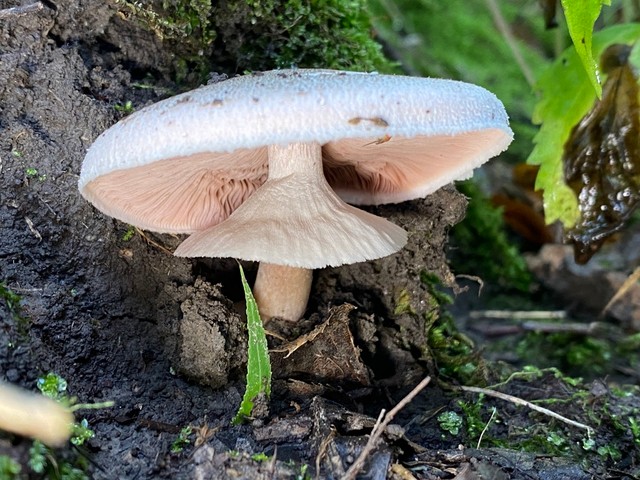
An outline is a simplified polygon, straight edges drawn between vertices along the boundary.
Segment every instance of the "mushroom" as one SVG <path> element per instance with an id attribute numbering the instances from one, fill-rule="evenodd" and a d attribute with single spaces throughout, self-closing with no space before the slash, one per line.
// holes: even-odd
<path id="1" fill-rule="evenodd" d="M 407 232 L 390 222 L 349 205 L 395 203 L 426 196 L 451 181 L 471 177 L 472 170 L 507 148 L 513 137 L 504 108 L 496 96 L 480 87 L 457 81 L 329 70 L 294 69 L 251 74 L 213 84 L 161 101 L 130 115 L 99 136 L 86 155 L 78 183 L 82 195 L 104 213 L 141 228 L 166 233 L 192 233 L 175 251 L 175 255 L 187 257 L 230 257 L 261 262 L 253 290 L 264 320 L 274 316 L 297 321 L 304 313 L 311 288 L 312 269 L 353 263 L 387 256 L 401 249 L 407 241 Z"/>
<path id="2" fill-rule="evenodd" d="M 17 387 L 8 383 L 0 382 L 0 429 L 40 440 L 50 446 L 62 446 L 70 436 L 73 419 L 72 413 L 54 400 Z"/>

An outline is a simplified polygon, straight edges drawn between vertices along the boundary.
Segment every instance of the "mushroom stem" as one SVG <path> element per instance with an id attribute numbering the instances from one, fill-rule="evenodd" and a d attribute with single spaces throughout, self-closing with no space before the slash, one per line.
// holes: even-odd
<path id="1" fill-rule="evenodd" d="M 262 262 L 259 267 L 253 290 L 254 294 L 262 320 L 266 322 L 273 317 L 294 321 L 302 318 L 305 311 L 311 288 L 312 278 L 312 270 L 303 268 L 292 267 Z"/>
<path id="2" fill-rule="evenodd" d="M 267 181 L 224 221 L 217 225 L 193 234 L 176 249 L 175 255 L 191 257 L 230 257 L 270 264 L 263 272 L 260 266 L 257 296 L 259 310 L 266 309 L 264 317 L 278 316 L 294 321 L 299 319 L 303 313 L 310 292 L 311 270 L 329 265 L 335 266 L 387 256 L 402 248 L 406 242 L 406 232 L 391 222 L 346 204 L 330 187 L 323 173 L 322 146 L 315 142 L 268 146 L 269 172 Z M 293 279 L 286 279 L 286 273 L 292 273 Z M 269 275 L 277 270 L 276 279 Z M 275 306 L 277 301 L 282 301 L 281 305 Z"/>

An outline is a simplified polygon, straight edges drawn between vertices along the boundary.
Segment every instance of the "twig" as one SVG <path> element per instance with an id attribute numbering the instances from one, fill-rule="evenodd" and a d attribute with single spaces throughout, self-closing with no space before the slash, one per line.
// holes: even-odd
<path id="1" fill-rule="evenodd" d="M 511 51 L 513 56 L 528 84 L 533 87 L 535 83 L 535 77 L 532 71 L 522 55 L 515 38 L 509 26 L 505 20 L 495 0 L 485 0 L 485 3 L 492 16 L 496 26 L 504 38 Z"/>
<path id="2" fill-rule="evenodd" d="M 0 10 L 0 19 L 3 19 L 11 17 L 21 16 L 26 14 L 35 12 L 43 9 L 44 5 L 40 2 L 36 2 L 36 3 L 20 6 L 4 9 Z"/>
<path id="3" fill-rule="evenodd" d="M 469 280 L 478 284 L 479 288 L 478 289 L 478 297 L 480 297 L 481 296 L 484 285 L 484 281 L 479 277 L 474 275 L 464 274 L 458 274 L 454 277 L 457 279 L 458 278 Z"/>
<path id="4" fill-rule="evenodd" d="M 478 387 L 466 386 L 459 386 L 460 389 L 467 392 L 479 393 L 504 400 L 518 405 L 525 406 L 533 410 L 561 421 L 575 427 L 587 430 L 588 435 L 590 435 L 595 431 L 589 426 L 567 418 L 555 412 L 517 397 L 493 390 Z"/>
<path id="5" fill-rule="evenodd" d="M 332 425 L 330 432 L 322 441 L 318 449 L 318 453 L 315 460 L 316 474 L 315 478 L 318 480 L 320 477 L 321 462 L 323 457 L 326 455 L 328 448 L 330 444 L 336 436 L 336 430 Z"/>
<path id="6" fill-rule="evenodd" d="M 605 306 L 598 317 L 603 318 L 609 309 L 621 298 L 631 289 L 634 284 L 640 280 L 640 266 L 638 266 L 629 276 Z"/>
<path id="7" fill-rule="evenodd" d="M 570 333 L 580 335 L 594 335 L 603 331 L 606 330 L 607 325 L 602 322 L 581 323 L 577 322 L 559 323 L 552 323 L 532 321 L 522 323 L 522 329 L 525 331 L 530 331 L 548 333 Z"/>
<path id="8" fill-rule="evenodd" d="M 81 403 L 75 404 L 69 407 L 69 412 L 74 412 L 78 410 L 94 410 L 108 408 L 115 406 L 115 402 L 109 399 L 108 401 L 92 403 L 91 404 L 85 403 Z"/>
<path id="9" fill-rule="evenodd" d="M 496 414 L 497 410 L 495 407 L 493 407 L 491 416 L 490 417 L 488 421 L 484 427 L 479 437 L 477 444 L 476 449 L 480 449 L 480 444 L 481 446 L 482 439 L 485 433 L 492 421 Z"/>
<path id="10" fill-rule="evenodd" d="M 565 311 L 539 311 L 503 310 L 476 310 L 469 313 L 470 318 L 481 318 L 504 319 L 518 320 L 529 319 L 564 319 L 568 316 Z"/>
<path id="11" fill-rule="evenodd" d="M 170 255 L 174 254 L 168 249 L 162 245 L 156 242 L 147 236 L 144 231 L 137 227 L 134 228 L 137 232 L 143 239 L 146 242 L 150 245 L 155 247 L 164 252 Z"/>
<path id="12" fill-rule="evenodd" d="M 476 329 L 487 335 L 491 336 L 510 335 L 525 332 L 550 333 L 565 333 L 577 335 L 601 337 L 606 336 L 606 331 L 611 330 L 610 326 L 603 322 L 599 322 L 581 323 L 577 322 L 559 323 L 554 323 L 535 321 L 526 321 L 519 325 L 504 325 L 492 326 L 481 328 L 481 325 L 476 325 Z"/>
<path id="13" fill-rule="evenodd" d="M 623 479 L 628 478 L 632 480 L 640 480 L 639 477 L 625 471 L 611 468 L 611 469 L 606 470 L 609 475 L 614 474 L 618 475 Z"/>
<path id="14" fill-rule="evenodd" d="M 414 397 L 428 385 L 431 379 L 430 377 L 426 377 L 393 408 L 387 414 L 383 408 L 371 432 L 369 439 L 360 454 L 350 467 L 345 473 L 341 480 L 354 480 L 359 472 L 362 468 L 366 459 L 373 449 L 377 446 L 379 438 L 398 412 L 413 400 Z"/>

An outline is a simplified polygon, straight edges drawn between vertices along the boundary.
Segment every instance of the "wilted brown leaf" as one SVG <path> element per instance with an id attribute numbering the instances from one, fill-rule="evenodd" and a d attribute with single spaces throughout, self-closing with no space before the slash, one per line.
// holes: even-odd
<path id="1" fill-rule="evenodd" d="M 577 262 L 586 263 L 608 237 L 622 228 L 640 201 L 640 107 L 638 99 L 639 91 L 636 75 L 628 61 L 631 47 L 626 45 L 612 45 L 601 56 L 601 68 L 608 76 L 603 88 L 602 97 L 574 129 L 564 147 L 564 173 L 567 184 L 573 189 L 579 199 L 580 218 L 574 227 L 566 231 L 565 236 L 574 246 L 574 254 Z"/>
<path id="2" fill-rule="evenodd" d="M 326 320 L 307 334 L 276 349 L 271 350 L 272 362 L 275 370 L 281 378 L 301 378 L 315 381 L 333 383 L 348 383 L 366 386 L 370 384 L 369 373 L 360 356 L 360 350 L 355 344 L 349 328 L 349 312 L 355 308 L 351 305 L 345 304 L 340 306 L 332 308 Z"/>

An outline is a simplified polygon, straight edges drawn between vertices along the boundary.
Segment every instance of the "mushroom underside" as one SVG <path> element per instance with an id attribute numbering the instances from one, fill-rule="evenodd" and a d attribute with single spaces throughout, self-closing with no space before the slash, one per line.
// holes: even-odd
<path id="1" fill-rule="evenodd" d="M 181 244 L 175 252 L 177 256 L 196 257 L 230 257 L 263 262 L 267 264 L 284 266 L 288 269 L 265 268 L 259 275 L 254 291 L 264 320 L 274 315 L 296 321 L 304 312 L 310 291 L 311 269 L 357 262 L 390 255 L 403 247 L 407 238 L 404 230 L 390 222 L 346 204 L 335 194 L 326 181 L 322 169 L 321 145 L 313 143 L 269 147 L 269 179 L 232 214 L 220 224 L 193 234 Z M 267 303 L 265 299 L 278 299 Z"/>
<path id="2" fill-rule="evenodd" d="M 324 178 L 320 144 L 293 144 L 285 147 L 269 146 L 269 176 L 266 182 L 222 223 L 193 234 L 177 248 L 175 255 L 191 257 L 230 257 L 309 269 L 353 263 L 386 256 L 400 249 L 406 242 L 406 232 L 389 221 L 348 205 L 335 194 Z"/>
<path id="3" fill-rule="evenodd" d="M 141 228 L 163 233 L 190 233 L 206 229 L 222 222 L 266 181 L 269 169 L 267 147 L 251 149 L 241 149 L 228 153 L 202 153 L 185 157 L 166 159 L 127 169 L 118 169 L 85 181 L 81 186 L 81 193 L 100 210 L 108 215 Z M 327 181 L 342 200 L 357 205 L 395 203 L 426 196 L 451 181 L 470 176 L 473 169 L 503 149 L 507 135 L 504 130 L 496 128 L 459 134 L 409 138 L 399 137 L 379 137 L 342 139 L 322 145 L 323 170 Z"/>

